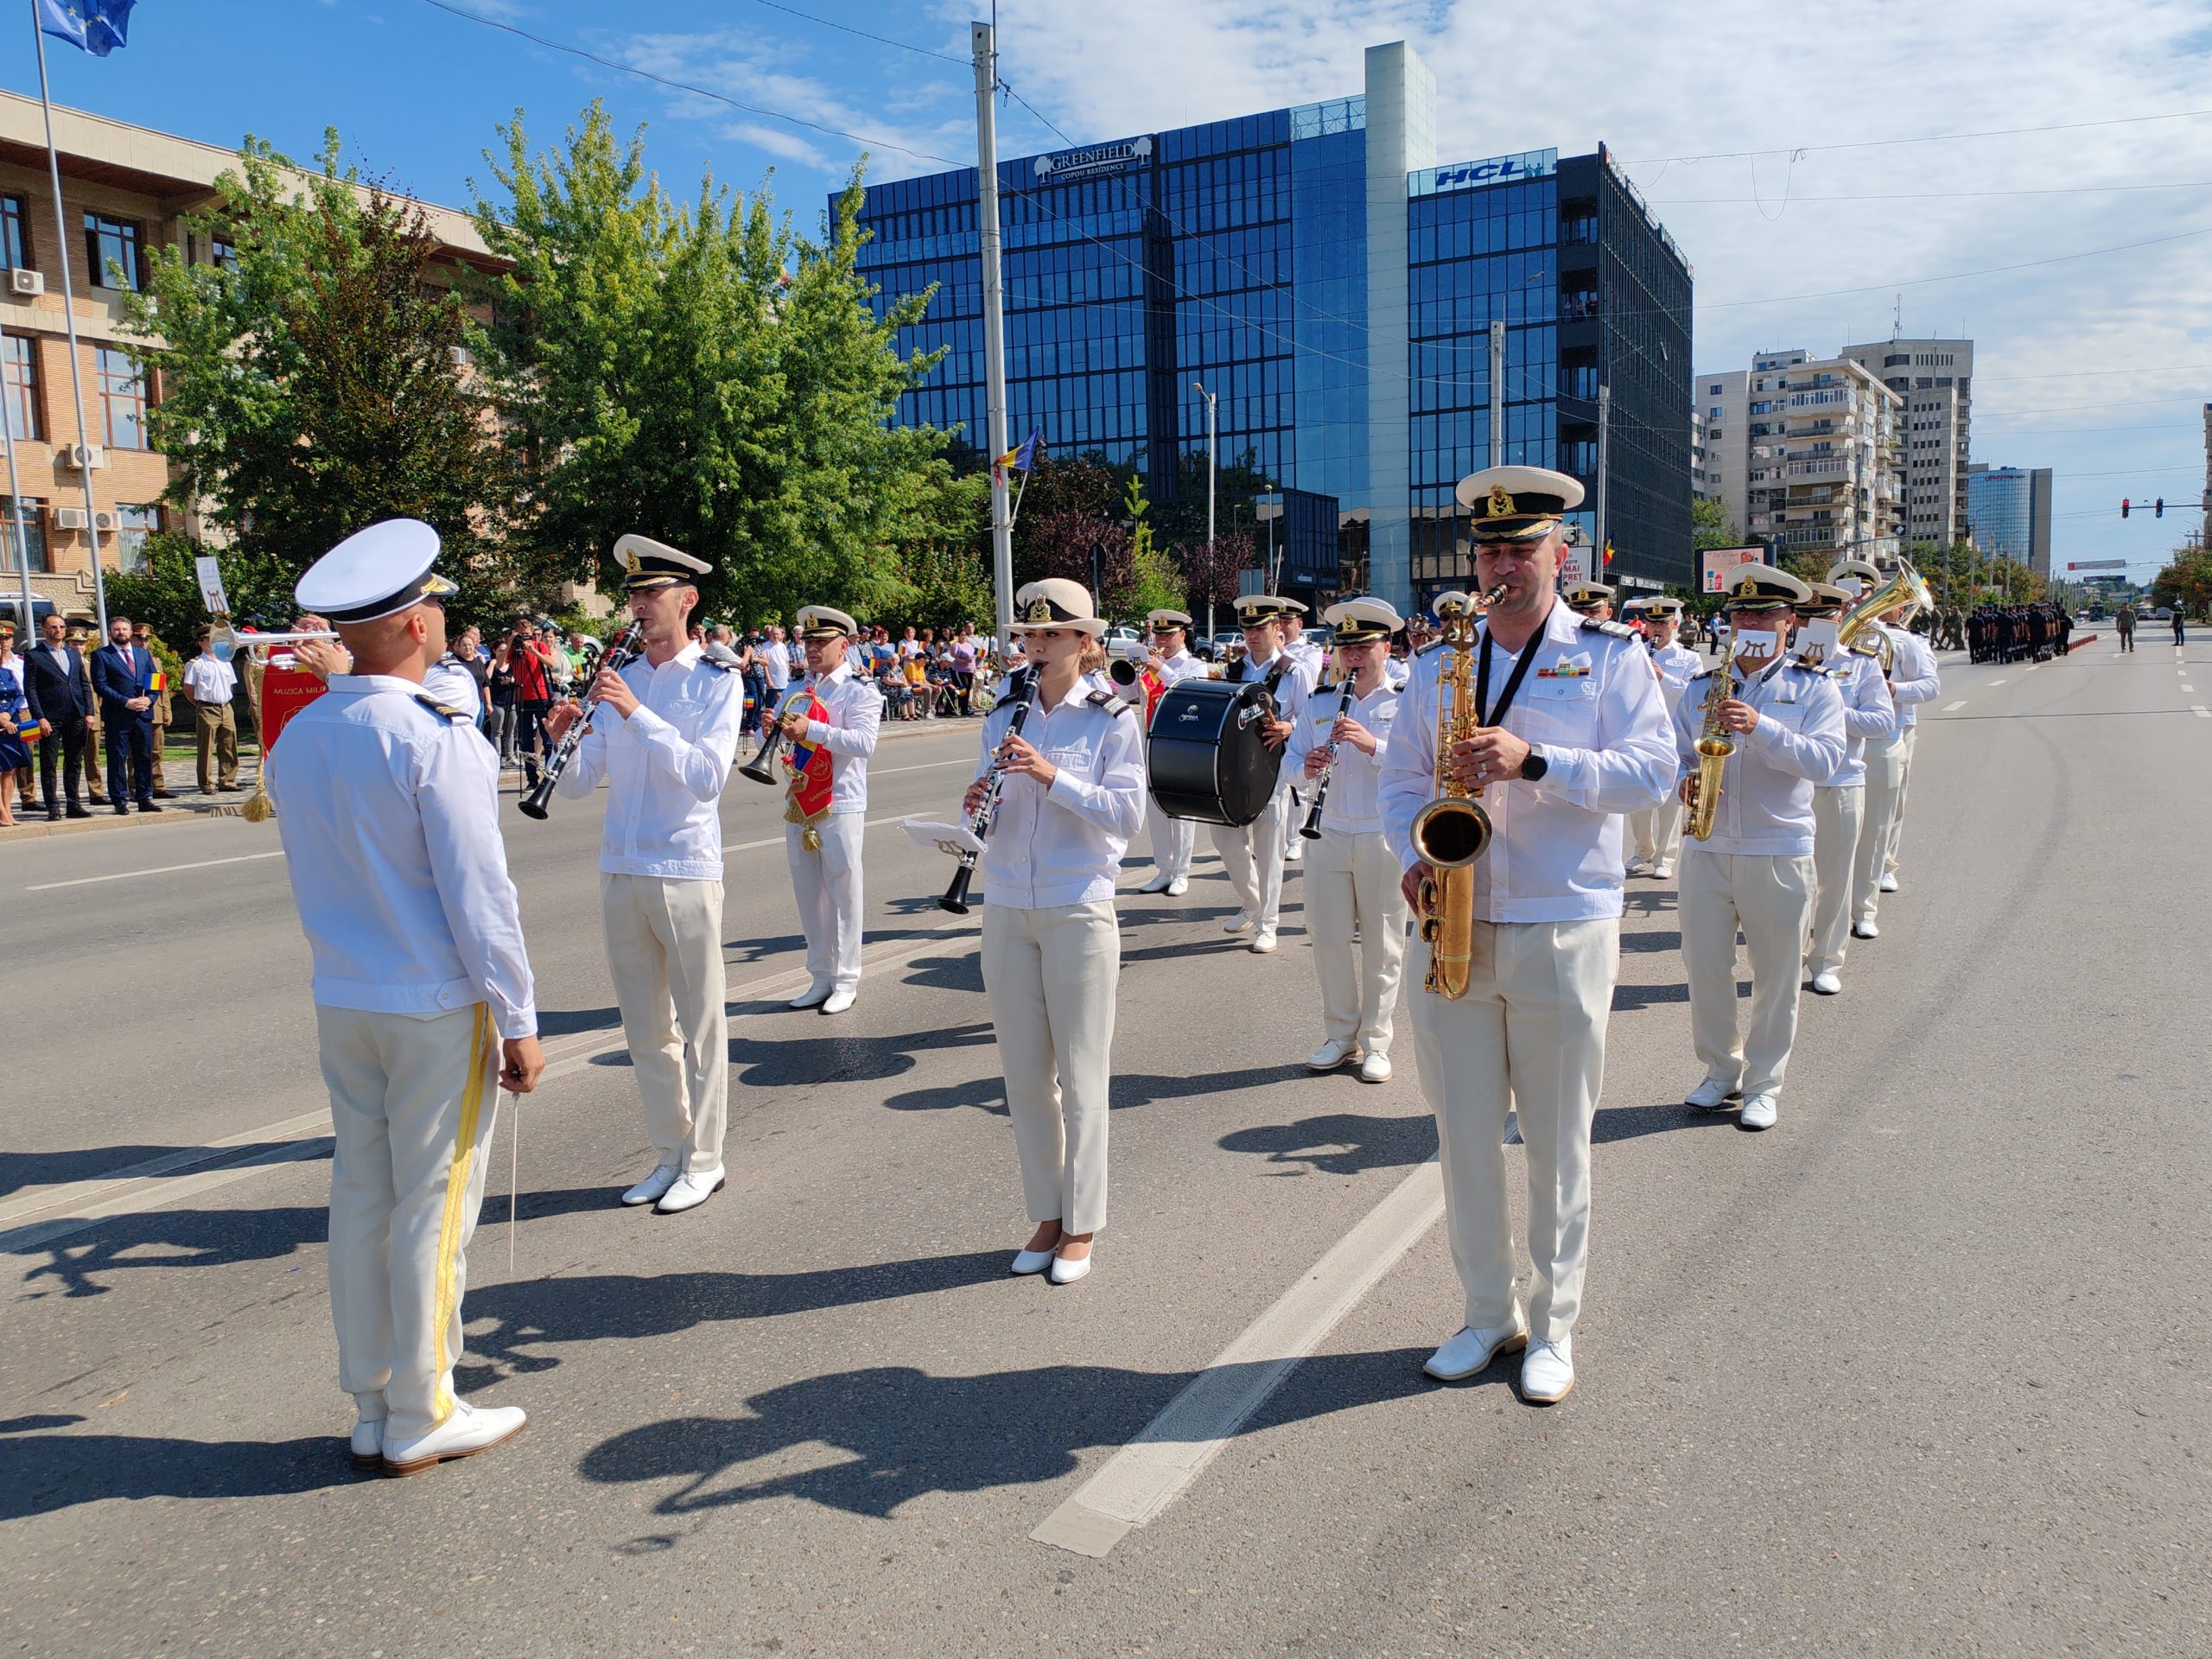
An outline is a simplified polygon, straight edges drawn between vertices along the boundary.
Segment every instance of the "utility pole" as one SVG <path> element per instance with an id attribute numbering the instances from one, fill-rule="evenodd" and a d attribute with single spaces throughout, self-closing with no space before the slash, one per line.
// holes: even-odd
<path id="1" fill-rule="evenodd" d="M 1489 466 L 1494 468 L 1503 463 L 1503 388 L 1506 331 L 1503 316 L 1491 321 L 1489 326 Z"/>
<path id="2" fill-rule="evenodd" d="M 1194 380 L 1192 387 L 1205 400 L 1207 417 L 1208 478 L 1208 550 L 1210 571 L 1215 555 L 1216 531 L 1217 444 L 1217 396 Z M 1211 647 L 1215 625 L 1214 602 L 1210 588 L 1207 616 L 1207 640 Z"/>
<path id="3" fill-rule="evenodd" d="M 999 459 L 1007 453 L 1008 437 L 1004 355 L 1001 283 L 1001 235 L 998 201 L 994 97 L 996 90 L 995 27 L 977 21 L 970 24 L 976 100 L 978 156 L 978 222 L 982 268 L 988 440 L 991 463 L 991 513 L 996 638 L 1010 648 L 1013 621 L 1012 531 L 1007 480 Z"/>
<path id="4" fill-rule="evenodd" d="M 1596 544 L 1592 553 L 1593 566 L 1588 579 L 1596 582 L 1603 582 L 1605 549 L 1608 546 L 1607 488 L 1610 439 L 1610 384 L 1601 384 L 1598 391 L 1598 441 L 1595 499 Z"/>

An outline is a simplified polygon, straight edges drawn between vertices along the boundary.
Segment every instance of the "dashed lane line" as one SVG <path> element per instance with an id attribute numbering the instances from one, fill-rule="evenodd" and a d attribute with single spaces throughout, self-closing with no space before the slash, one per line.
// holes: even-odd
<path id="1" fill-rule="evenodd" d="M 1994 688 L 2006 683 L 2006 678 L 1999 677 L 1988 682 L 1989 688 Z"/>
<path id="2" fill-rule="evenodd" d="M 1945 705 L 1942 712 L 1948 713 L 1966 706 L 1967 700 L 1961 699 L 1951 702 Z"/>
<path id="3" fill-rule="evenodd" d="M 156 875 L 284 856 L 281 849 L 272 851 L 135 870 L 109 873 L 99 875 L 28 886 L 23 891 L 35 893 L 139 877 Z"/>
<path id="4" fill-rule="evenodd" d="M 2204 705 L 2191 705 L 2191 712 L 2200 718 L 2212 718 L 2212 709 L 2208 709 Z"/>

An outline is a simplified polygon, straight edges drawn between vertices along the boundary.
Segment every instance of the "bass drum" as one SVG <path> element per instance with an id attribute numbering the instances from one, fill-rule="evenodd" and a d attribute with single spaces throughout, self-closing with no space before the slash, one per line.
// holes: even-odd
<path id="1" fill-rule="evenodd" d="M 1163 692 L 1148 728 L 1147 768 L 1151 797 L 1167 817 L 1240 827 L 1253 823 L 1265 809 L 1277 785 L 1282 752 L 1268 750 L 1263 742 L 1261 715 L 1271 702 L 1262 683 L 1232 683 L 1195 677 L 1179 682 Z"/>

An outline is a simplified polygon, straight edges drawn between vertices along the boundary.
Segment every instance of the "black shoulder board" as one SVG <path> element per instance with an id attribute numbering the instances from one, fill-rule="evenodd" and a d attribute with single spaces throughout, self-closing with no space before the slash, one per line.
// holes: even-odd
<path id="1" fill-rule="evenodd" d="M 1692 683 L 1708 679 L 1712 677 L 1715 672 L 1715 669 L 1709 667 L 1692 677 Z"/>
<path id="2" fill-rule="evenodd" d="M 1106 708 L 1115 712 L 1129 713 L 1132 706 L 1117 695 L 1109 691 L 1101 690 L 1091 691 L 1084 700 L 1090 704 Z"/>
<path id="3" fill-rule="evenodd" d="M 702 653 L 699 659 L 700 664 L 719 672 L 728 673 L 733 671 L 737 664 L 722 662 Z"/>
<path id="4" fill-rule="evenodd" d="M 1789 660 L 1788 666 L 1797 671 L 1819 675 L 1827 671 L 1821 666 L 1808 663 L 1801 658 Z"/>
<path id="5" fill-rule="evenodd" d="M 1583 619 L 1579 625 L 1581 631 L 1599 632 L 1632 639 L 1640 637 L 1634 629 L 1618 622 L 1603 619 Z"/>
<path id="6" fill-rule="evenodd" d="M 455 709 L 441 702 L 426 694 L 418 693 L 414 695 L 414 701 L 435 715 L 449 722 L 466 721 L 469 717 L 465 711 Z"/>

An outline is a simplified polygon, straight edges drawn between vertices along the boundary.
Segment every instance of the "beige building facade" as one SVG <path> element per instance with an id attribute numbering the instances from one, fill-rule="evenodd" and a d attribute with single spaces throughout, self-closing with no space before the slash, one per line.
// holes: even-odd
<path id="1" fill-rule="evenodd" d="M 1705 424 L 1709 493 L 1726 505 L 1732 523 L 1749 543 L 1780 540 L 1785 550 L 1820 558 L 1891 556 L 1897 551 L 1904 521 L 1900 432 L 1904 397 L 1847 357 L 1815 359 L 1803 349 L 1759 353 L 1751 369 L 1700 376 L 1695 387 Z"/>
<path id="2" fill-rule="evenodd" d="M 1967 540 L 1974 342 L 1970 340 L 1896 337 L 1885 341 L 1846 346 L 1840 355 L 1864 365 L 1905 400 L 1903 440 L 1906 494 L 1905 533 L 1907 541 L 1946 547 Z"/>

